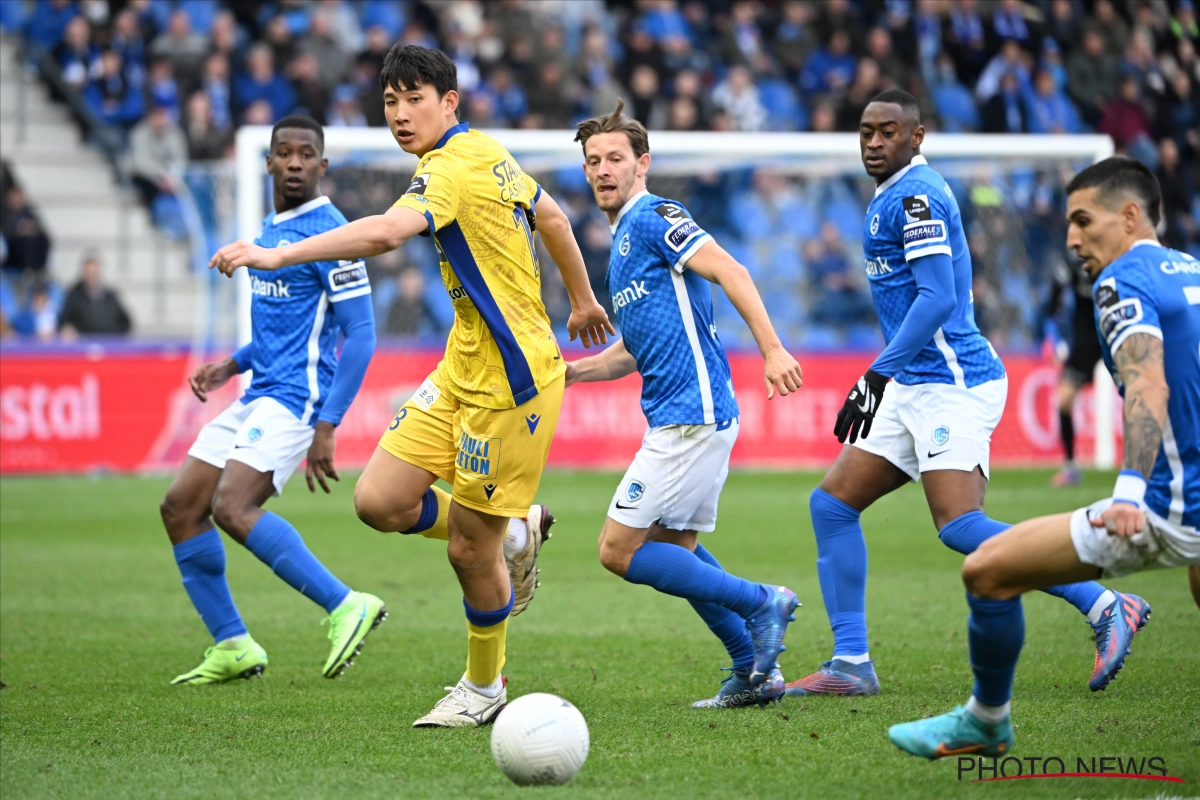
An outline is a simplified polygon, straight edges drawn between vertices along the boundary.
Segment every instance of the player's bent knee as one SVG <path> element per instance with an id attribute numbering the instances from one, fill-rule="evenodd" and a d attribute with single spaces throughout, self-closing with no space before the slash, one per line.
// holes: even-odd
<path id="1" fill-rule="evenodd" d="M 379 490 L 373 485 L 360 480 L 355 486 L 354 499 L 354 506 L 357 515 L 362 522 L 377 531 L 393 533 L 407 530 L 415 524 L 420 515 L 420 503 L 419 499 L 407 508 L 402 497 Z"/>
<path id="2" fill-rule="evenodd" d="M 606 569 L 619 577 L 624 577 L 628 569 L 632 556 L 628 549 L 619 546 L 607 539 L 601 539 L 599 546 L 599 558 L 602 565 Z"/>
<path id="3" fill-rule="evenodd" d="M 989 549 L 981 545 L 980 549 L 968 555 L 964 561 L 962 572 L 962 577 L 965 589 L 973 596 L 985 599 L 1008 599 L 1014 593 L 1005 593 L 998 580 L 993 561 L 989 556 Z"/>

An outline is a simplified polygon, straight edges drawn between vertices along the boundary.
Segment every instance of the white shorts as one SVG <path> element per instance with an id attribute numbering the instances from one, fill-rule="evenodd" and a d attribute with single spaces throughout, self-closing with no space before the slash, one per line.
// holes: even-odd
<path id="1" fill-rule="evenodd" d="M 651 428 L 645 433 L 641 448 L 619 485 L 607 515 L 617 522 L 636 529 L 647 529 L 657 522 L 670 529 L 709 532 L 715 529 L 719 496 L 728 474 L 730 453 L 736 440 L 739 426 L 738 418 L 721 423 L 702 425 L 674 425 Z"/>
<path id="2" fill-rule="evenodd" d="M 923 472 L 938 470 L 972 471 L 979 465 L 985 478 L 989 477 L 990 438 L 1001 418 L 1006 402 L 1008 382 L 1006 377 L 968 389 L 950 384 L 901 385 L 895 381 L 888 383 L 867 439 L 860 437 L 853 446 L 886 459 L 917 481 Z"/>
<path id="3" fill-rule="evenodd" d="M 1103 527 L 1094 527 L 1089 520 L 1096 518 L 1114 503 L 1113 498 L 1107 498 L 1073 512 L 1070 521 L 1070 533 L 1080 562 L 1100 567 L 1104 577 L 1117 577 L 1135 572 L 1189 565 L 1200 565 L 1200 535 L 1195 528 L 1170 522 L 1142 505 L 1147 524 L 1145 529 L 1128 538 L 1111 534 Z"/>
<path id="4" fill-rule="evenodd" d="M 248 403 L 237 400 L 200 431 L 188 455 L 222 469 L 228 460 L 240 461 L 260 472 L 273 474 L 274 494 L 279 495 L 290 477 L 305 457 L 314 436 L 314 428 L 304 424 L 282 404 L 272 398 L 260 397 Z"/>

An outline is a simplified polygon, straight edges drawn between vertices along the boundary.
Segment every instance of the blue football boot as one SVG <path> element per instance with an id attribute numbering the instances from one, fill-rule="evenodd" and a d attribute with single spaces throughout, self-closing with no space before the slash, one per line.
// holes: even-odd
<path id="1" fill-rule="evenodd" d="M 980 721 L 962 705 L 943 715 L 892 726 L 888 732 L 889 738 L 894 745 L 911 754 L 932 760 L 949 756 L 973 754 L 995 757 L 1007 755 L 1013 747 L 1014 735 L 1010 717 L 999 723 L 991 724 Z"/>
<path id="2" fill-rule="evenodd" d="M 1122 668 L 1126 655 L 1130 653 L 1132 638 L 1147 622 L 1152 610 L 1148 603 L 1138 596 L 1114 592 L 1115 599 L 1104 611 L 1099 622 L 1092 626 L 1095 632 L 1096 652 L 1093 672 L 1088 685 L 1092 691 L 1103 691 Z"/>
<path id="3" fill-rule="evenodd" d="M 747 619 L 747 627 L 751 637 L 755 654 L 754 663 L 749 675 L 749 684 L 756 685 L 764 682 L 776 664 L 779 655 L 784 649 L 783 640 L 788 624 L 794 620 L 793 612 L 800 604 L 794 592 L 785 587 L 762 584 L 768 594 L 767 600 Z"/>
<path id="4" fill-rule="evenodd" d="M 825 661 L 817 672 L 787 684 L 784 690 L 788 696 L 828 695 L 861 696 L 870 696 L 879 695 L 880 685 L 873 666 L 873 661 L 855 664 L 835 658 L 830 661 Z"/>
<path id="5" fill-rule="evenodd" d="M 730 670 L 731 674 L 722 681 L 722 687 L 715 697 L 692 703 L 692 708 L 736 708 L 757 705 L 761 707 L 780 701 L 784 694 L 784 680 L 777 663 L 762 683 L 752 685 L 749 681 L 749 672 Z"/>

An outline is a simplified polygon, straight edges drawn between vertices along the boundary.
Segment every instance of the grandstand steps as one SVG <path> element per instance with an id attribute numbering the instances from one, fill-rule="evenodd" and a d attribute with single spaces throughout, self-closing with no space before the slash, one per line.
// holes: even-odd
<path id="1" fill-rule="evenodd" d="M 118 184 L 111 165 L 102 152 L 87 145 L 65 108 L 52 102 L 48 91 L 19 61 L 15 39 L 0 36 L 0 155 L 6 160 L 46 228 L 52 243 L 48 272 L 51 279 L 66 289 L 77 280 L 83 254 L 96 251 L 102 260 L 106 282 L 117 290 L 135 322 L 135 334 L 141 337 L 191 337 L 205 297 L 205 280 L 189 270 L 187 246 L 158 232 L 134 193 Z"/>

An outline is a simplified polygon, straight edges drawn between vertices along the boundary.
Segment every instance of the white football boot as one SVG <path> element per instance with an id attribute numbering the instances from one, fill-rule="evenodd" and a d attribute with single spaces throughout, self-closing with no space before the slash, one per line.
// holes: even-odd
<path id="1" fill-rule="evenodd" d="M 528 531 L 524 548 L 519 552 L 511 556 L 506 555 L 506 563 L 514 593 L 514 604 L 509 616 L 515 616 L 523 612 L 530 602 L 539 584 L 537 576 L 540 571 L 536 565 L 538 554 L 542 546 L 551 536 L 550 529 L 556 520 L 546 506 L 536 504 L 531 507 L 526 520 Z"/>
<path id="2" fill-rule="evenodd" d="M 431 712 L 413 723 L 413 728 L 432 727 L 479 727 L 491 724 L 505 706 L 507 701 L 506 680 L 502 677 L 502 690 L 496 697 L 489 697 L 470 688 L 463 677 L 455 687 L 445 687 L 449 694 L 438 702 Z"/>

